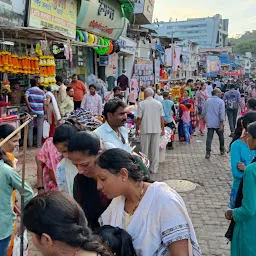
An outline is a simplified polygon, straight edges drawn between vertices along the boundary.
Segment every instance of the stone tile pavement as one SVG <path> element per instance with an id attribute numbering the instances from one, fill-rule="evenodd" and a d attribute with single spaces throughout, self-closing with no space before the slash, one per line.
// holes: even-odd
<path id="1" fill-rule="evenodd" d="M 231 182 L 231 175 L 229 165 L 229 157 L 227 153 L 225 156 L 220 156 L 217 136 L 215 133 L 212 148 L 212 155 L 210 160 L 205 160 L 205 144 L 206 136 L 194 136 L 191 145 L 185 145 L 178 142 L 174 144 L 174 150 L 167 152 L 165 162 L 160 164 L 159 172 L 151 178 L 155 180 L 162 181 L 172 179 L 180 179 L 187 180 L 200 184 L 194 191 L 180 193 L 186 203 L 188 210 L 196 231 L 198 240 L 204 255 L 209 256 L 229 256 L 229 246 L 224 236 L 228 226 L 228 221 L 225 220 L 224 213 L 228 205 Z M 36 184 L 36 164 L 34 159 L 38 149 L 28 150 L 26 174 L 27 181 L 35 188 Z M 40 255 L 33 247 L 31 243 L 31 256 L 38 256 Z M 226 147 L 228 147 L 230 140 L 228 137 L 226 140 Z M 22 161 L 19 161 L 20 167 Z"/>
<path id="2" fill-rule="evenodd" d="M 231 174 L 229 166 L 229 153 L 224 156 L 220 156 L 218 138 L 217 134 L 215 134 L 212 146 L 212 155 L 209 161 L 205 159 L 205 146 L 206 136 L 194 136 L 191 145 L 185 145 L 179 142 L 175 142 L 174 146 L 174 150 L 167 152 L 166 161 L 160 164 L 160 170 L 153 178 L 154 180 L 163 181 L 171 179 L 178 179 L 191 181 L 200 184 L 194 191 L 180 193 L 184 200 L 195 228 L 200 246 L 204 255 L 211 256 L 229 256 L 230 246 L 224 236 L 229 223 L 224 217 L 224 213 L 228 206 L 231 181 Z M 228 137 L 225 142 L 226 149 L 231 141 Z"/>

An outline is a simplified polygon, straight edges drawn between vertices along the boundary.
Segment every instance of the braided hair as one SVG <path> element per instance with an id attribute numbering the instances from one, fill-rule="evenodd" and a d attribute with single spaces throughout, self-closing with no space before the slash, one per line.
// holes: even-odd
<path id="1" fill-rule="evenodd" d="M 78 247 L 87 251 L 94 252 L 102 256 L 111 256 L 111 253 L 99 239 L 92 234 L 83 211 L 79 205 L 70 197 L 66 194 L 59 191 L 49 191 L 40 195 L 39 195 L 32 199 L 25 207 L 23 221 L 26 228 L 40 237 L 44 233 L 49 235 L 52 240 L 63 242 L 70 246 L 75 248 Z"/>

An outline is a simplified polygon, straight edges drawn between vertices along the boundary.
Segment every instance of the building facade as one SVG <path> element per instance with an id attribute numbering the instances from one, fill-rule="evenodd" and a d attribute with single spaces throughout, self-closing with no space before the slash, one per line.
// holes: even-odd
<path id="1" fill-rule="evenodd" d="M 144 27 L 149 28 L 156 30 L 159 36 L 177 37 L 186 40 L 190 40 L 197 43 L 202 47 L 222 47 L 228 45 L 228 29 L 229 19 L 223 19 L 221 15 L 217 14 L 215 16 L 211 17 L 191 19 L 187 19 L 186 21 L 164 22 L 160 22 L 156 21 L 152 24 L 144 25 Z"/>

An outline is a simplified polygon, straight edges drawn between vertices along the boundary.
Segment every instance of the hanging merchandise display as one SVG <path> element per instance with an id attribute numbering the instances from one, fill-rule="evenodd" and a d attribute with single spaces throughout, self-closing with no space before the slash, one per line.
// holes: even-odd
<path id="1" fill-rule="evenodd" d="M 40 85 L 45 86 L 53 86 L 56 84 L 56 80 L 55 78 L 56 74 L 55 67 L 55 63 L 54 56 L 41 56 L 39 61 L 40 71 L 40 82 L 39 80 Z"/>
<path id="2" fill-rule="evenodd" d="M 99 37 L 95 35 L 94 34 L 79 30 L 76 30 L 76 41 L 82 42 L 91 47 L 94 46 L 96 46 L 94 48 L 95 52 L 99 55 L 109 55 L 114 53 L 115 51 L 116 53 L 120 51 L 120 44 L 119 46 L 118 42 L 113 42 L 107 38 Z"/>
<path id="3" fill-rule="evenodd" d="M 11 53 L 7 51 L 4 51 L 0 52 L 0 72 L 6 72 L 10 74 L 31 74 L 29 75 L 39 74 L 38 58 L 37 57 L 23 56 L 19 56 L 15 54 L 11 54 Z"/>
<path id="4" fill-rule="evenodd" d="M 106 53 L 110 51 L 110 40 L 105 38 L 103 39 L 104 38 L 99 38 L 98 41 L 98 45 L 100 45 L 99 47 L 95 47 L 94 50 L 95 50 L 97 54 L 102 55 L 108 54 Z"/>

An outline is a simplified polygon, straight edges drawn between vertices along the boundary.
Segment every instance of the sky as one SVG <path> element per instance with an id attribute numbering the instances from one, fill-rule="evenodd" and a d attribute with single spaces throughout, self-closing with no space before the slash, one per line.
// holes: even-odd
<path id="1" fill-rule="evenodd" d="M 229 19 L 229 38 L 237 35 L 242 34 L 246 31 L 256 30 L 256 0 L 194 0 L 155 0 L 154 19 L 156 18 L 160 21 L 168 21 L 171 17 L 173 22 L 177 19 L 179 21 L 185 20 L 188 18 L 196 18 L 212 16 L 216 14 L 221 14 L 223 18 Z"/>

